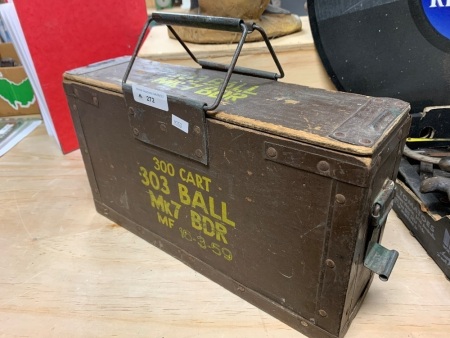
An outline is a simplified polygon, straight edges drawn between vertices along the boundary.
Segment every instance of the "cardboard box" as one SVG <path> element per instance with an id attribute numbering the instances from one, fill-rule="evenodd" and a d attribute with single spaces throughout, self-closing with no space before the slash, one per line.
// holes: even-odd
<path id="1" fill-rule="evenodd" d="M 9 43 L 2 43 L 0 46 L 0 57 L 3 59 L 12 58 L 19 65 L 12 67 L 0 67 L 0 116 L 28 115 L 40 113 L 36 98 L 33 91 L 31 84 L 15 50 L 13 44 Z"/>
<path id="2" fill-rule="evenodd" d="M 155 0 L 146 0 L 146 7 L 152 9 L 156 8 L 155 7 Z"/>
<path id="3" fill-rule="evenodd" d="M 418 241 L 443 272 L 448 279 L 450 279 L 450 220 L 449 215 L 440 215 L 426 207 L 422 201 L 417 196 L 405 183 L 398 179 L 395 199 L 393 209 Z"/>

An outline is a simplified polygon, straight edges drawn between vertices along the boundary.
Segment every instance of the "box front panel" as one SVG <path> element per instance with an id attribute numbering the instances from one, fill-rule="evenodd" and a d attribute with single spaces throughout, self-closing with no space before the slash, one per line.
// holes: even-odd
<path id="1" fill-rule="evenodd" d="M 208 134 L 209 162 L 207 166 L 136 140 L 131 130 L 123 97 L 118 94 L 95 90 L 97 105 L 73 97 L 69 99 L 71 106 L 77 106 L 75 116 L 79 116 L 78 134 L 85 139 L 87 167 L 92 167 L 91 176 L 95 177 L 94 197 L 98 202 L 165 239 L 241 284 L 306 319 L 313 324 L 322 321 L 329 332 L 338 335 L 341 311 L 344 305 L 357 231 L 351 230 L 356 225 L 342 218 L 338 209 L 342 202 L 336 195 L 339 189 L 337 181 L 324 174 L 319 174 L 320 165 L 308 163 L 306 167 L 319 167 L 314 170 L 303 170 L 301 161 L 287 165 L 271 160 L 266 144 L 275 144 L 284 149 L 284 157 L 294 153 L 307 153 L 320 163 L 327 159 L 325 150 L 209 119 L 207 123 Z M 329 244 L 339 245 L 339 236 L 344 236 L 346 245 L 341 247 L 335 260 L 341 262 L 333 272 L 333 279 L 338 280 L 334 292 L 339 295 L 338 304 L 331 302 L 332 308 L 327 308 L 330 317 L 326 321 L 319 315 L 322 293 L 329 291 L 330 285 L 323 285 Z M 346 184 L 346 210 L 357 209 L 364 194 L 364 189 Z M 336 162 L 345 156 L 330 152 Z M 332 224 L 334 217 L 340 217 L 340 224 Z M 69 94 L 74 89 L 66 85 L 66 90 Z M 351 160 L 343 161 L 346 166 Z"/>

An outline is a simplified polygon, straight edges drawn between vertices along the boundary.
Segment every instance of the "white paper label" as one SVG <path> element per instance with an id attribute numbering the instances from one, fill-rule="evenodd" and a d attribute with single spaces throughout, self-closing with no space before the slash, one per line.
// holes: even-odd
<path id="1" fill-rule="evenodd" d="M 172 114 L 172 125 L 177 128 L 183 131 L 183 132 L 188 133 L 189 127 L 189 123 L 186 121 Z"/>
<path id="2" fill-rule="evenodd" d="M 161 110 L 168 111 L 168 105 L 167 94 L 163 92 L 145 87 L 137 84 L 132 83 L 132 88 L 133 96 L 135 101 Z"/>

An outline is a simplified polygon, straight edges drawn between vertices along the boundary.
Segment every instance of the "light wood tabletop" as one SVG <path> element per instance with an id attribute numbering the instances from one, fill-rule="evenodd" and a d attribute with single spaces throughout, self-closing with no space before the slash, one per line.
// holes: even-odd
<path id="1" fill-rule="evenodd" d="M 64 155 L 40 125 L 31 135 L 0 159 L 0 337 L 250 337 L 304 337 L 301 334 L 214 283 L 150 244 L 113 223 L 96 212 L 80 151 Z M 375 279 L 361 308 L 346 336 L 370 338 L 389 337 L 401 338 L 424 337 L 450 337 L 450 282 L 392 211 L 388 219 L 382 243 L 387 247 L 399 250 L 400 256 L 388 283 Z M 319 87 L 332 88 L 313 50 L 305 51 L 289 51 L 281 54 L 280 59 L 287 72 L 286 81 Z M 249 55 L 243 57 L 244 64 L 266 67 L 267 59 Z"/>

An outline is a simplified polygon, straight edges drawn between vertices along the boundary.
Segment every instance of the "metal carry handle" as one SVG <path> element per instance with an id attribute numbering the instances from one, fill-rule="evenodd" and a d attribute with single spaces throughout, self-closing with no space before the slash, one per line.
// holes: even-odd
<path id="1" fill-rule="evenodd" d="M 156 12 L 151 14 L 150 18 L 154 21 L 159 24 L 184 26 L 226 31 L 235 32 L 241 32 L 241 25 L 244 21 L 238 18 L 218 17 L 198 15 L 194 15 L 175 13 Z"/>
<path id="2" fill-rule="evenodd" d="M 246 23 L 242 19 L 223 17 L 217 17 L 187 14 L 154 12 L 150 15 L 139 37 L 138 42 L 132 56 L 124 75 L 121 86 L 125 85 L 142 44 L 146 33 L 151 23 L 154 22 L 161 24 L 165 24 L 193 60 L 203 68 L 227 72 L 214 103 L 210 105 L 205 104 L 203 108 L 206 112 L 216 109 L 219 105 L 223 97 L 232 74 L 235 73 L 276 80 L 284 77 L 284 72 L 272 46 L 264 30 L 254 23 Z M 193 27 L 242 33 L 235 52 L 229 65 L 225 65 L 208 61 L 198 60 L 172 27 L 174 25 Z M 242 67 L 236 67 L 237 60 L 240 54 L 247 35 L 253 32 L 255 29 L 261 34 L 272 57 L 277 67 L 279 74 Z"/>
<path id="3" fill-rule="evenodd" d="M 364 266 L 379 275 L 380 280 L 384 281 L 388 280 L 397 260 L 399 253 L 395 250 L 390 250 L 379 244 L 382 229 L 386 222 L 389 213 L 392 208 L 395 191 L 395 182 L 387 178 L 381 190 L 377 196 L 372 207 L 371 218 L 372 235 L 368 244 L 365 258 L 364 259 Z"/>

